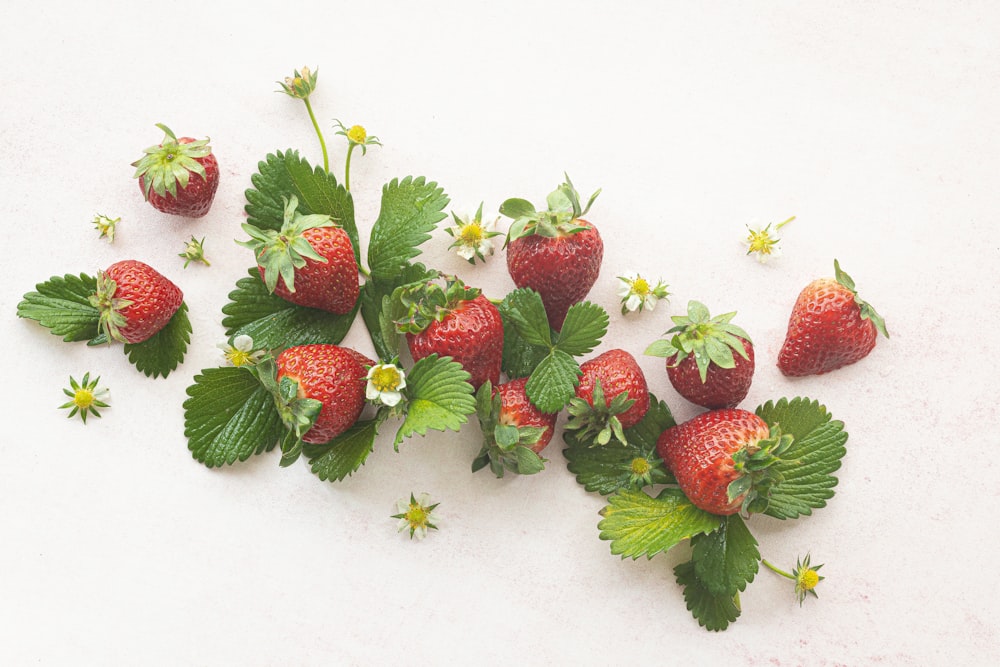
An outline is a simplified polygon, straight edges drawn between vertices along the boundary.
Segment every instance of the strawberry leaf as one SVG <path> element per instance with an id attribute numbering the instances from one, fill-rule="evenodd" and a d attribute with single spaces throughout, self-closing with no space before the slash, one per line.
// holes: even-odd
<path id="1" fill-rule="evenodd" d="M 504 332 L 504 347 L 501 367 L 509 379 L 515 379 L 528 376 L 549 353 L 550 347 L 531 344 L 522 337 L 512 314 L 514 307 L 510 299 L 512 292 L 497 306 L 503 322 Z M 548 327 L 543 315 L 543 324 Z"/>
<path id="2" fill-rule="evenodd" d="M 610 540 L 612 554 L 635 559 L 643 555 L 649 558 L 697 535 L 711 532 L 719 528 L 722 518 L 695 507 L 678 488 L 666 488 L 654 499 L 642 491 L 623 489 L 608 497 L 608 505 L 601 510 L 602 519 L 598 525 L 601 539 Z"/>
<path id="3" fill-rule="evenodd" d="M 472 376 L 450 357 L 440 357 L 433 354 L 417 361 L 407 375 L 407 385 L 405 393 L 408 398 L 406 416 L 396 435 L 394 446 L 397 450 L 402 440 L 415 434 L 424 436 L 429 429 L 441 431 L 452 430 L 457 432 L 477 408 L 472 385 L 467 380 Z"/>
<path id="4" fill-rule="evenodd" d="M 272 450 L 285 430 L 274 404 L 274 398 L 246 368 L 223 367 L 206 369 L 194 377 L 194 383 L 185 390 L 189 398 L 183 403 L 185 422 L 185 435 L 188 439 L 188 447 L 195 459 L 209 467 L 219 467 L 246 460 L 251 456 Z"/>
<path id="5" fill-rule="evenodd" d="M 842 459 L 846 452 L 845 444 L 848 437 L 842 422 L 835 420 L 818 401 L 798 397 L 790 400 L 783 398 L 776 403 L 770 401 L 757 408 L 756 412 L 770 427 L 779 426 L 782 433 L 792 435 L 794 439 L 789 449 L 782 454 L 775 468 L 781 479 L 772 489 L 765 514 L 780 519 L 792 519 L 811 514 L 813 509 L 824 507 L 828 499 L 832 497 L 838 480 L 833 474 L 840 468 Z"/>
<path id="6" fill-rule="evenodd" d="M 360 264 L 359 236 L 355 221 L 353 199 L 344 186 L 338 184 L 335 176 L 318 166 L 313 167 L 294 150 L 269 154 L 258 165 L 258 172 L 250 177 L 254 188 L 246 190 L 245 195 L 248 203 L 245 207 L 249 224 L 262 228 L 281 230 L 284 220 L 285 199 L 294 194 L 299 202 L 298 210 L 302 215 L 323 214 L 331 216 L 347 233 L 353 245 L 356 261 Z"/>
<path id="7" fill-rule="evenodd" d="M 341 481 L 359 469 L 373 450 L 374 440 L 378 430 L 378 420 L 360 420 L 343 433 L 322 445 L 304 444 L 302 452 L 308 459 L 312 471 L 323 481 Z"/>
<path id="8" fill-rule="evenodd" d="M 96 278 L 83 274 L 76 276 L 68 274 L 62 277 L 57 276 L 35 286 L 36 291 L 25 294 L 17 306 L 17 316 L 33 320 L 50 330 L 52 334 L 62 336 L 64 341 L 71 342 L 93 339 L 99 332 L 99 312 L 89 301 L 89 297 L 96 292 Z"/>
<path id="9" fill-rule="evenodd" d="M 422 177 L 406 177 L 402 181 L 395 179 L 383 187 L 380 214 L 372 229 L 368 251 L 368 262 L 371 275 L 375 280 L 392 280 L 409 265 L 409 261 L 420 254 L 418 247 L 431 238 L 430 234 L 439 222 L 447 217 L 444 209 L 450 200 L 434 182 L 428 182 Z"/>
<path id="10" fill-rule="evenodd" d="M 225 316 L 222 321 L 227 336 L 247 335 L 252 338 L 257 349 L 283 349 L 290 346 L 317 343 L 339 344 L 347 334 L 353 322 L 359 305 L 348 315 L 339 315 L 316 309 L 299 306 L 269 292 L 260 277 L 256 267 L 251 267 L 248 276 L 237 281 L 235 290 L 228 294 L 230 301 L 221 309 Z"/>
<path id="11" fill-rule="evenodd" d="M 607 331 L 609 320 L 607 312 L 601 307 L 590 302 L 581 302 L 573 305 L 569 308 L 566 318 L 555 345 L 559 349 L 574 357 L 589 353 L 600 344 L 601 340 Z"/>
<path id="12" fill-rule="evenodd" d="M 560 410 L 574 397 L 581 373 L 579 364 L 570 355 L 556 348 L 541 361 L 532 373 L 525 386 L 525 392 L 533 404 L 541 411 L 547 413 L 554 413 Z"/>
<path id="13" fill-rule="evenodd" d="M 657 455 L 656 443 L 660 433 L 676 424 L 666 404 L 650 395 L 650 407 L 642 421 L 625 431 L 627 445 L 617 444 L 613 446 L 593 447 L 590 442 L 581 442 L 576 431 L 563 430 L 563 438 L 568 446 L 564 451 L 568 470 L 576 475 L 577 481 L 588 491 L 608 495 L 622 489 L 637 489 L 652 485 L 676 483 Z"/>
<path id="14" fill-rule="evenodd" d="M 192 330 L 186 303 L 182 302 L 180 306 L 165 326 L 150 338 L 140 343 L 123 345 L 130 362 L 148 377 L 167 377 L 183 360 L 189 343 Z"/>
<path id="15" fill-rule="evenodd" d="M 702 627 L 711 631 L 718 631 L 725 630 L 729 624 L 737 620 L 741 612 L 737 596 L 733 594 L 713 594 L 697 575 L 695 561 L 688 561 L 678 565 L 673 569 L 678 584 L 684 588 L 684 595 L 686 606 Z"/>
<path id="16" fill-rule="evenodd" d="M 695 536 L 692 540 L 692 560 L 695 565 L 695 574 L 710 594 L 732 596 L 745 589 L 747 584 L 753 580 L 759 568 L 760 554 L 757 548 L 757 542 L 748 529 L 743 519 L 737 514 L 726 517 L 719 529 L 706 535 Z"/>
<path id="17" fill-rule="evenodd" d="M 521 288 L 510 292 L 503 301 L 508 320 L 513 323 L 517 334 L 526 344 L 548 349 L 552 348 L 552 334 L 548 322 L 544 306 L 539 294 L 533 290 L 526 288 Z"/>

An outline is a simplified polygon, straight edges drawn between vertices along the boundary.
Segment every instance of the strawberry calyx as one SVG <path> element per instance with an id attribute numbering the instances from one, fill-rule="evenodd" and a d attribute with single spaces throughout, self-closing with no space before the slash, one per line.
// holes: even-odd
<path id="1" fill-rule="evenodd" d="M 624 445 L 628 444 L 620 421 L 617 415 L 624 413 L 635 403 L 635 399 L 630 399 L 627 390 L 620 393 L 609 402 L 606 402 L 600 379 L 595 377 L 593 392 L 593 406 L 585 398 L 573 397 L 567 407 L 569 419 L 565 425 L 565 429 L 579 431 L 578 437 L 581 442 L 589 441 L 592 446 L 604 446 L 610 442 L 613 435 L 617 441 Z"/>
<path id="2" fill-rule="evenodd" d="M 211 154 L 212 150 L 208 139 L 180 142 L 170 128 L 161 123 L 156 123 L 157 127 L 164 131 L 165 136 L 161 144 L 150 146 L 144 150 L 144 156 L 131 164 L 137 168 L 133 178 L 143 178 L 143 189 L 145 200 L 149 199 L 150 190 L 162 197 L 168 193 L 176 198 L 178 186 L 182 189 L 187 187 L 191 173 L 198 174 L 204 181 L 208 178 L 205 168 L 198 160 Z"/>
<path id="3" fill-rule="evenodd" d="M 503 418 L 502 398 L 499 392 L 494 393 L 492 384 L 488 379 L 476 393 L 476 412 L 484 437 L 482 448 L 472 463 L 472 473 L 488 466 L 498 478 L 502 478 L 507 470 L 520 474 L 534 474 L 544 469 L 544 464 L 547 460 L 541 457 L 531 449 L 544 435 L 547 429 L 543 427 L 527 426 L 511 423 Z"/>
<path id="4" fill-rule="evenodd" d="M 859 306 L 860 312 L 860 317 L 871 321 L 879 332 L 887 338 L 889 337 L 884 318 L 877 312 L 873 306 L 859 297 L 854 280 L 845 272 L 841 268 L 837 259 L 835 259 L 834 264 L 836 281 L 842 286 L 853 294 L 855 303 Z"/>
<path id="5" fill-rule="evenodd" d="M 702 384 L 706 381 L 708 369 L 712 363 L 721 368 L 730 369 L 735 367 L 734 351 L 745 359 L 750 358 L 741 339 L 751 342 L 749 335 L 740 327 L 731 323 L 732 318 L 736 315 L 736 311 L 712 317 L 707 307 L 702 303 L 693 300 L 689 302 L 686 316 L 674 316 L 670 319 L 676 324 L 664 334 L 675 334 L 668 340 L 659 340 L 650 345 L 645 351 L 646 355 L 672 358 L 671 366 L 676 367 L 689 356 L 694 356 Z"/>
<path id="6" fill-rule="evenodd" d="M 278 380 L 278 368 L 273 356 L 268 355 L 256 364 L 245 367 L 273 397 L 276 410 L 286 430 L 280 442 L 281 455 L 280 466 L 285 467 L 290 465 L 298 459 L 302 451 L 303 437 L 314 424 L 322 408 L 322 402 L 316 399 L 300 397 L 299 392 L 299 382 L 287 375 Z"/>
<path id="7" fill-rule="evenodd" d="M 401 333 L 417 334 L 423 331 L 433 322 L 440 322 L 464 302 L 477 298 L 481 293 L 481 289 L 467 287 L 461 279 L 453 275 L 446 275 L 444 287 L 433 281 L 419 282 L 401 289 L 398 296 L 406 314 L 394 321 L 397 331 Z"/>
<path id="8" fill-rule="evenodd" d="M 514 219 L 505 240 L 504 247 L 519 238 L 535 234 L 544 237 L 555 238 L 578 233 L 590 228 L 588 225 L 580 224 L 580 218 L 588 212 L 601 190 L 599 189 L 591 195 L 585 207 L 581 207 L 580 196 L 568 176 L 564 174 L 565 182 L 547 196 L 547 210 L 537 211 L 532 203 L 524 199 L 512 198 L 505 200 L 500 208 L 500 213 Z"/>
<path id="9" fill-rule="evenodd" d="M 120 331 L 128 325 L 127 319 L 121 311 L 134 304 L 132 300 L 116 297 L 117 287 L 117 282 L 103 271 L 98 270 L 96 280 L 96 292 L 89 297 L 89 303 L 99 311 L 98 326 L 109 342 L 113 339 L 122 342 L 128 342 Z"/>
<path id="10" fill-rule="evenodd" d="M 746 444 L 732 455 L 734 469 L 740 474 L 727 486 L 727 496 L 732 503 L 742 498 L 740 511 L 745 515 L 762 512 L 767 509 L 772 489 L 784 479 L 775 465 L 781 461 L 781 457 L 791 446 L 794 440 L 792 434 L 782 434 L 779 425 L 771 426 L 769 438 Z"/>
<path id="11" fill-rule="evenodd" d="M 279 276 L 289 292 L 295 292 L 294 281 L 296 270 L 305 266 L 308 259 L 325 264 L 329 261 L 317 252 L 303 235 L 307 231 L 318 228 L 337 227 L 330 215 L 320 214 L 303 215 L 297 210 L 298 200 L 294 194 L 284 199 L 283 223 L 280 230 L 262 229 L 245 222 L 242 227 L 252 238 L 248 241 L 237 241 L 239 245 L 249 248 L 253 251 L 258 263 L 264 270 L 264 281 L 269 292 L 274 293 Z"/>

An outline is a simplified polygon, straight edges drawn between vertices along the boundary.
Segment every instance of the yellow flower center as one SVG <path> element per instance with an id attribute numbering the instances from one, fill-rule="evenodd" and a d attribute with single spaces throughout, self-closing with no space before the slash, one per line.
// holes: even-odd
<path id="1" fill-rule="evenodd" d="M 354 125 L 348 130 L 347 135 L 350 141 L 359 144 L 364 144 L 367 138 L 367 134 L 365 128 L 359 125 Z"/>
<path id="2" fill-rule="evenodd" d="M 631 466 L 631 470 L 634 475 L 639 476 L 643 476 L 649 473 L 651 467 L 647 459 L 640 457 L 632 459 Z"/>
<path id="3" fill-rule="evenodd" d="M 749 235 L 747 240 L 750 252 L 755 252 L 767 255 L 771 254 L 773 246 L 778 242 L 770 236 L 770 232 L 766 228 L 762 230 L 750 230 Z"/>
<path id="4" fill-rule="evenodd" d="M 424 508 L 417 503 L 410 503 L 409 508 L 405 515 L 405 519 L 408 523 L 411 529 L 417 529 L 422 527 L 426 527 L 428 519 L 428 515 Z"/>
<path id="5" fill-rule="evenodd" d="M 395 391 L 398 387 L 400 383 L 400 376 L 398 370 L 393 366 L 382 366 L 375 369 L 370 379 L 375 389 L 380 392 Z M 411 504 L 411 513 L 415 506 Z"/>
<path id="6" fill-rule="evenodd" d="M 805 591 L 811 590 L 815 588 L 819 582 L 819 575 L 814 569 L 807 569 L 799 573 L 798 578 L 798 584 L 801 589 Z"/>
<path id="7" fill-rule="evenodd" d="M 87 409 L 91 407 L 95 400 L 95 396 L 91 390 L 86 388 L 82 388 L 75 391 L 73 402 L 79 409 Z"/>
<path id="8" fill-rule="evenodd" d="M 468 245 L 476 245 L 482 241 L 484 236 L 482 226 L 475 222 L 470 222 L 462 226 L 459 233 L 461 240 Z"/>
<path id="9" fill-rule="evenodd" d="M 233 348 L 226 352 L 226 358 L 234 367 L 238 367 L 253 363 L 251 352 L 248 352 L 234 348 Z"/>
<path id="10" fill-rule="evenodd" d="M 647 280 L 641 277 L 637 277 L 632 283 L 631 289 L 634 294 L 641 296 L 647 296 L 650 292 L 650 285 Z"/>

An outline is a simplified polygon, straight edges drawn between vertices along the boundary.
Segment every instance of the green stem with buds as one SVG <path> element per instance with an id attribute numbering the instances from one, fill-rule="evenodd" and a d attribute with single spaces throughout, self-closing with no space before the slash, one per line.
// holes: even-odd
<path id="1" fill-rule="evenodd" d="M 324 138 L 313 111 L 308 97 L 304 97 L 303 100 L 315 130 L 318 136 L 322 151 L 323 157 L 324 170 L 329 172 L 328 154 Z"/>

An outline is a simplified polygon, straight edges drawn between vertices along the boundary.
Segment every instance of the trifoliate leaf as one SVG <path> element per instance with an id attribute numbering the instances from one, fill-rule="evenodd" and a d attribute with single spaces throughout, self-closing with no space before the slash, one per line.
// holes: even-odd
<path id="1" fill-rule="evenodd" d="M 611 553 L 635 559 L 643 555 L 650 559 L 658 553 L 668 550 L 677 544 L 696 535 L 711 532 L 718 528 L 722 519 L 695 507 L 678 488 L 666 488 L 654 499 L 643 491 L 623 489 L 608 497 L 609 504 L 601 511 L 603 518 L 598 525 L 601 539 L 611 541 Z"/>
<path id="2" fill-rule="evenodd" d="M 180 306 L 165 326 L 150 338 L 140 343 L 123 345 L 130 362 L 148 377 L 166 377 L 182 362 L 186 352 L 192 330 L 186 303 L 182 302 Z"/>
<path id="3" fill-rule="evenodd" d="M 183 404 L 185 420 L 185 435 L 188 439 L 188 447 L 195 459 L 209 467 L 217 467 L 247 460 L 250 456 L 271 450 L 284 432 L 283 424 L 274 405 L 274 398 L 246 368 L 224 367 L 206 369 L 194 377 L 194 384 L 187 388 L 188 399 Z"/>
<path id="4" fill-rule="evenodd" d="M 375 280 L 392 280 L 408 265 L 410 260 L 419 254 L 418 246 L 428 240 L 437 223 L 447 217 L 444 209 L 450 200 L 434 182 L 428 182 L 422 177 L 406 177 L 401 181 L 395 179 L 383 187 L 381 210 L 372 230 L 368 252 L 368 263 L 371 275 Z"/>
<path id="5" fill-rule="evenodd" d="M 694 561 L 689 561 L 678 565 L 673 569 L 677 581 L 684 589 L 684 596 L 687 608 L 703 628 L 712 631 L 718 631 L 725 630 L 729 624 L 737 620 L 741 612 L 738 600 L 738 595 L 722 594 L 714 594 L 710 592 L 705 584 L 698 578 Z"/>
<path id="6" fill-rule="evenodd" d="M 708 592 L 714 595 L 732 596 L 745 589 L 747 584 L 753 580 L 759 568 L 760 554 L 757 548 L 757 542 L 748 529 L 744 521 L 737 513 L 726 517 L 719 529 L 709 534 L 698 536 L 692 539 L 692 560 L 695 565 L 695 573 Z"/>
<path id="7" fill-rule="evenodd" d="M 89 297 L 96 292 L 96 278 L 83 274 L 76 276 L 68 274 L 62 277 L 57 276 L 35 286 L 36 291 L 27 293 L 17 307 L 17 316 L 36 321 L 55 335 L 63 336 L 65 342 L 88 340 L 93 338 L 99 334 L 99 312 L 89 301 Z"/>
<path id="8" fill-rule="evenodd" d="M 533 371 L 525 386 L 525 392 L 533 404 L 541 411 L 547 413 L 555 413 L 562 409 L 575 395 L 575 389 L 578 384 L 581 373 L 579 365 L 571 356 L 557 348 L 544 358 Z"/>
<path id="9" fill-rule="evenodd" d="M 347 233 L 353 245 L 356 261 L 360 264 L 359 234 L 355 223 L 353 198 L 343 186 L 338 184 L 335 176 L 318 166 L 313 167 L 294 150 L 267 155 L 264 161 L 258 162 L 258 172 L 250 177 L 254 188 L 246 191 L 248 223 L 257 227 L 280 230 L 284 220 L 285 200 L 294 194 L 299 201 L 298 210 L 302 215 L 323 214 L 331 216 Z"/>
<path id="10" fill-rule="evenodd" d="M 431 355 L 417 361 L 407 375 L 407 385 L 405 392 L 408 399 L 406 416 L 396 435 L 394 445 L 397 449 L 402 440 L 415 434 L 424 436 L 429 429 L 441 431 L 449 430 L 458 431 L 477 407 L 472 386 L 467 380 L 472 376 L 450 357 Z"/>
<path id="11" fill-rule="evenodd" d="M 504 333 L 504 347 L 501 368 L 508 378 L 515 379 L 528 376 L 550 352 L 550 347 L 544 347 L 529 343 L 521 336 L 511 315 L 511 303 L 507 297 L 498 306 L 503 323 Z M 546 321 L 544 326 L 548 326 Z"/>
<path id="12" fill-rule="evenodd" d="M 802 515 L 810 515 L 813 509 L 825 506 L 827 500 L 832 497 L 838 480 L 833 474 L 840 466 L 846 451 L 845 445 L 848 435 L 843 429 L 843 423 L 833 419 L 824 406 L 813 400 L 799 397 L 790 400 L 783 398 L 776 403 L 770 401 L 757 409 L 756 413 L 771 427 L 778 425 L 783 434 L 791 434 L 794 439 L 790 448 L 781 455 L 781 461 L 774 466 L 782 479 L 773 487 L 765 514 L 780 519 L 796 518 Z"/>
<path id="13" fill-rule="evenodd" d="M 543 303 L 539 294 L 532 289 L 522 288 L 513 291 L 507 295 L 503 301 L 503 308 L 509 321 L 513 323 L 516 332 L 525 343 L 548 349 L 552 347 L 552 339 L 551 332 Z"/>
<path id="14" fill-rule="evenodd" d="M 577 441 L 577 433 L 573 431 L 563 431 L 563 438 L 568 446 L 564 451 L 568 470 L 576 475 L 577 481 L 588 491 L 607 495 L 622 489 L 637 489 L 652 485 L 675 483 L 674 477 L 666 470 L 656 451 L 656 442 L 663 431 L 675 424 L 668 407 L 651 394 L 649 409 L 642 421 L 625 431 L 627 446 L 620 443 L 604 447 L 592 447 L 590 442 Z"/>
<path id="15" fill-rule="evenodd" d="M 312 471 L 323 481 L 341 481 L 359 469 L 373 450 L 374 442 L 378 428 L 378 420 L 360 420 L 343 433 L 326 443 L 320 445 L 304 444 L 302 452 L 308 459 Z"/>
<path id="16" fill-rule="evenodd" d="M 603 308 L 590 302 L 575 303 L 570 307 L 555 345 L 559 349 L 574 357 L 589 353 L 600 344 L 601 340 L 607 331 L 609 316 Z"/>
<path id="17" fill-rule="evenodd" d="M 316 343 L 339 344 L 347 334 L 354 320 L 359 305 L 349 314 L 339 315 L 316 309 L 299 306 L 269 292 L 261 279 L 257 267 L 251 267 L 248 276 L 237 281 L 235 289 L 228 294 L 230 301 L 221 309 L 225 316 L 222 321 L 227 336 L 247 335 L 252 338 L 257 349 L 282 349 L 293 346 Z"/>

